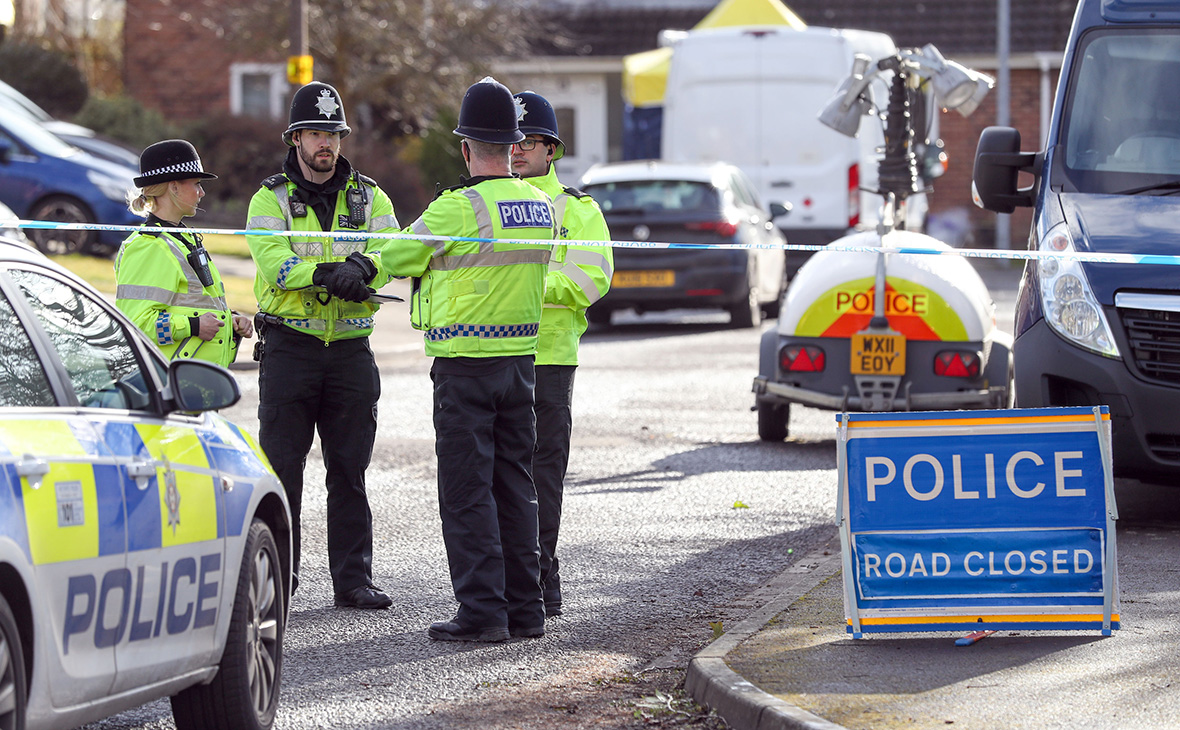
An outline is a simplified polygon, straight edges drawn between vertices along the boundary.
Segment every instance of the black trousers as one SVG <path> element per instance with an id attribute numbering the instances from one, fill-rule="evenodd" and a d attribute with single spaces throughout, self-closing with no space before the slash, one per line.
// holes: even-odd
<path id="1" fill-rule="evenodd" d="M 532 477 L 532 454 L 535 438 L 533 403 L 534 371 L 532 356 L 488 358 L 437 358 L 432 367 L 440 518 L 455 599 L 460 603 L 457 620 L 465 626 L 527 628 L 542 626 L 545 620 L 539 575 L 537 500 Z"/>
<path id="2" fill-rule="evenodd" d="M 537 493 L 539 516 L 540 571 L 544 600 L 547 604 L 562 603 L 558 558 L 556 552 L 563 502 L 563 485 L 569 458 L 572 423 L 571 407 L 576 366 L 540 365 L 536 367 L 535 405 L 537 429 L 536 445 L 533 456 L 533 475 Z"/>
<path id="3" fill-rule="evenodd" d="M 318 429 L 326 469 L 328 558 L 334 592 L 341 594 L 372 582 L 372 517 L 366 491 L 365 472 L 371 458 L 376 430 L 380 378 L 367 338 L 334 341 L 326 346 L 322 340 L 281 326 L 267 328 L 259 378 L 260 443 L 285 488 L 294 521 L 294 570 L 298 577 L 301 546 L 300 518 L 306 457 Z"/>

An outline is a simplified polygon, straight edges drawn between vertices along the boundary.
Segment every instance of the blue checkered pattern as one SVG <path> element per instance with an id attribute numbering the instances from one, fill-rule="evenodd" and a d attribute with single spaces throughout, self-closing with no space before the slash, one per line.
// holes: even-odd
<path id="1" fill-rule="evenodd" d="M 171 314 L 168 312 L 160 312 L 156 320 L 155 327 L 158 346 L 162 346 L 174 344 L 171 322 Z"/>
<path id="2" fill-rule="evenodd" d="M 374 319 L 370 317 L 371 318 L 347 318 L 340 320 L 345 324 L 359 328 L 372 328 L 374 325 Z"/>
<path id="3" fill-rule="evenodd" d="M 442 341 L 457 337 L 504 338 L 537 336 L 538 324 L 533 324 L 499 325 L 455 324 L 428 330 L 425 334 L 426 339 L 430 341 Z"/>
<path id="4" fill-rule="evenodd" d="M 276 281 L 277 286 L 285 290 L 287 277 L 291 271 L 301 260 L 299 257 L 292 257 L 283 262 L 283 263 L 280 267 Z"/>

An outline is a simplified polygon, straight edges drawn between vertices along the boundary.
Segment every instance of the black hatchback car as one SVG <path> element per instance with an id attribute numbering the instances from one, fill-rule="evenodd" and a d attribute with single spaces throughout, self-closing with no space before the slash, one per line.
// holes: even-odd
<path id="1" fill-rule="evenodd" d="M 684 308 L 726 309 L 734 326 L 751 327 L 761 324 L 763 314 L 775 317 L 786 285 L 784 237 L 772 220 L 788 210 L 776 202 L 763 209 L 751 182 L 739 168 L 725 163 L 689 164 L 649 161 L 603 164 L 592 168 L 582 177 L 581 186 L 600 205 L 615 241 L 705 244 L 723 244 L 715 248 L 650 248 L 623 246 L 614 248 L 615 269 L 609 293 L 586 312 L 593 323 L 609 325 L 613 311 L 631 309 L 639 313 Z"/>

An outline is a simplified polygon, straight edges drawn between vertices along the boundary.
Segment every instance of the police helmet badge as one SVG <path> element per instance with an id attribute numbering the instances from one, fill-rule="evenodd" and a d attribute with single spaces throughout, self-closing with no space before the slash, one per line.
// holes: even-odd
<path id="1" fill-rule="evenodd" d="M 336 112 L 339 107 L 332 94 L 328 89 L 322 89 L 315 105 L 318 111 L 327 118 L 331 118 Z"/>

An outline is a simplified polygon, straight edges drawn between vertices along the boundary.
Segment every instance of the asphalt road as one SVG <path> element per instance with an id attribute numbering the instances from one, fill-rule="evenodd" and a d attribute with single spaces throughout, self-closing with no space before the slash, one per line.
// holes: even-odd
<path id="1" fill-rule="evenodd" d="M 545 638 L 494 645 L 459 645 L 429 641 L 426 627 L 454 613 L 437 510 L 430 383 L 420 335 L 409 328 L 404 304 L 384 307 L 374 343 L 382 374 L 378 440 L 367 478 L 376 528 L 375 580 L 395 598 L 389 611 L 365 612 L 333 609 L 323 532 L 323 467 L 316 447 L 308 459 L 304 514 L 304 565 L 287 632 L 279 728 L 443 728 L 467 726 L 454 718 L 523 689 L 623 677 L 651 666 L 686 667 L 691 655 L 714 637 L 711 622 L 731 623 L 742 615 L 741 598 L 832 534 L 834 454 L 832 413 L 805 413 L 793 427 L 800 440 L 790 446 L 759 443 L 750 387 L 757 368 L 758 330 L 730 328 L 724 313 L 644 319 L 586 336 L 575 388 L 575 428 L 560 548 L 566 615 L 550 621 Z M 168 702 L 162 700 L 88 727 L 95 728 L 173 728 Z M 256 431 L 257 370 L 235 369 L 245 397 L 225 415 Z"/>
<path id="2" fill-rule="evenodd" d="M 692 655 L 713 638 L 714 624 L 731 625 L 757 607 L 742 599 L 835 535 L 835 426 L 832 412 L 792 408 L 791 439 L 783 445 L 759 442 L 749 386 L 757 368 L 758 330 L 729 328 L 725 314 L 677 314 L 616 318 L 614 328 L 585 336 L 575 390 L 575 430 L 560 551 L 565 588 L 565 615 L 549 622 L 545 638 L 494 645 L 456 645 L 429 641 L 425 627 L 454 613 L 437 512 L 430 386 L 419 334 L 408 327 L 405 304 L 384 307 L 373 344 L 383 374 L 379 433 L 368 481 L 376 529 L 375 578 L 395 599 L 389 612 L 358 612 L 333 609 L 323 532 L 323 465 L 315 448 L 308 459 L 303 581 L 293 603 L 286 641 L 278 728 L 461 728 L 474 708 L 541 691 L 632 676 L 651 667 L 685 667 Z M 1135 549 L 1176 552 L 1176 513 L 1147 509 L 1152 540 L 1130 540 L 1119 560 L 1135 560 Z M 166 700 L 87 726 L 92 730 L 174 728 Z M 984 261 L 980 266 L 998 304 L 1000 325 L 1009 330 L 1018 271 Z M 256 432 L 256 370 L 237 368 L 245 398 L 226 414 Z M 1153 504 L 1169 492 L 1129 483 L 1118 488 Z"/>

